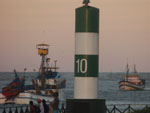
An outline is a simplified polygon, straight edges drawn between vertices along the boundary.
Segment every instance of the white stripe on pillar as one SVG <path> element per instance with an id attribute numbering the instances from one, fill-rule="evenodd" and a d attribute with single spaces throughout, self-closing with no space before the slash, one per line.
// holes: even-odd
<path id="1" fill-rule="evenodd" d="M 76 54 L 83 55 L 98 55 L 99 53 L 99 34 L 97 33 L 90 33 L 84 32 L 86 33 L 81 33 L 77 32 L 79 33 L 75 33 L 75 54 L 78 55 Z"/>
<path id="2" fill-rule="evenodd" d="M 74 90 L 75 90 L 74 94 L 74 98 L 79 99 L 94 99 L 98 97 L 98 93 L 97 95 L 98 91 L 98 77 L 75 77 L 75 83 L 74 87 L 75 86 Z"/>

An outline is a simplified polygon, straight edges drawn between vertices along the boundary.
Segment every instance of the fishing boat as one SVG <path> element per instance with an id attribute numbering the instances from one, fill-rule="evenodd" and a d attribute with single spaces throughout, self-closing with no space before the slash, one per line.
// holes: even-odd
<path id="1" fill-rule="evenodd" d="M 36 79 L 34 79 L 32 80 L 32 84 L 30 85 L 26 85 L 25 87 L 25 91 L 28 92 L 36 94 L 48 95 L 52 95 L 52 93 L 57 92 L 57 90 L 61 89 L 65 87 L 66 80 L 61 78 L 61 76 L 57 71 L 58 67 L 56 66 L 57 60 L 54 61 L 54 66 L 50 66 L 50 58 L 47 58 L 49 45 L 45 44 L 39 44 L 36 46 L 38 50 L 38 54 L 42 57 L 41 64 L 39 70 L 39 74 Z"/>
<path id="2" fill-rule="evenodd" d="M 14 90 L 11 88 L 13 87 L 7 87 L 11 85 L 9 85 L 5 88 L 3 88 L 4 92 L 1 94 L 0 95 L 0 103 L 4 102 L 5 103 L 10 103 L 10 101 L 7 101 L 8 100 L 7 98 L 12 101 L 11 102 L 11 103 L 20 104 L 29 104 L 29 100 L 30 101 L 36 102 L 39 97 L 41 100 L 44 99 L 49 102 L 51 102 L 53 98 L 53 94 L 56 92 L 59 92 L 60 97 L 61 96 L 60 92 L 62 92 L 61 89 L 65 88 L 66 80 L 63 78 L 61 76 L 57 71 L 58 69 L 57 65 L 56 67 L 57 60 L 54 61 L 54 67 L 49 65 L 50 61 L 50 58 L 47 58 L 49 46 L 48 44 L 39 44 L 36 46 L 38 50 L 38 54 L 42 57 L 41 64 L 39 70 L 39 72 L 36 78 L 32 80 L 31 84 L 25 85 L 19 85 L 19 88 L 16 88 L 15 91 L 17 91 L 13 94 L 16 96 L 13 96 L 12 92 L 10 97 L 10 93 L 6 90 L 10 89 L 10 91 Z M 14 82 L 10 83 L 11 84 L 15 83 Z M 20 78 L 16 78 L 17 80 Z M 25 74 L 25 71 L 24 72 Z M 22 86 L 24 87 L 21 87 Z"/>
<path id="3" fill-rule="evenodd" d="M 16 70 L 14 70 L 15 78 L 12 82 L 7 85 L 6 87 L 2 88 L 2 94 L 0 96 L 2 99 L 4 103 L 4 99 L 6 104 L 8 102 L 9 103 L 13 103 L 13 101 L 20 93 L 24 91 L 24 84 L 25 80 L 24 77 L 21 77 L 19 78 L 16 72 Z"/>
<path id="4" fill-rule="evenodd" d="M 136 70 L 136 65 L 134 65 L 134 72 L 131 74 L 129 74 L 129 67 L 127 63 L 127 72 L 124 78 L 124 79 L 119 82 L 119 89 L 122 90 L 144 90 L 145 86 L 145 79 L 141 79 L 139 75 Z"/>

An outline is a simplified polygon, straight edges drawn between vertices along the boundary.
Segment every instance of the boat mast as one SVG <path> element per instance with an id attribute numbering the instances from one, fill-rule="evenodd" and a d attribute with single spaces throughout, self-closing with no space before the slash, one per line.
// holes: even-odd
<path id="1" fill-rule="evenodd" d="M 44 90 L 45 86 L 45 81 L 46 83 L 45 78 L 45 74 L 44 76 L 45 72 L 45 65 L 46 59 L 48 52 L 49 45 L 45 44 L 39 44 L 37 45 L 38 53 L 41 57 L 42 57 L 40 69 L 39 69 L 41 76 L 41 85 Z"/>
<path id="2" fill-rule="evenodd" d="M 126 79 L 128 81 L 129 72 L 129 68 L 128 63 L 127 61 L 127 68 Z"/>
<path id="3" fill-rule="evenodd" d="M 134 63 L 134 75 L 136 75 L 137 74 L 136 65 Z"/>
<path id="4" fill-rule="evenodd" d="M 42 55 L 42 60 L 40 68 L 41 78 L 41 84 L 42 88 L 45 88 L 45 77 L 44 73 L 45 69 L 45 57 L 46 56 Z"/>

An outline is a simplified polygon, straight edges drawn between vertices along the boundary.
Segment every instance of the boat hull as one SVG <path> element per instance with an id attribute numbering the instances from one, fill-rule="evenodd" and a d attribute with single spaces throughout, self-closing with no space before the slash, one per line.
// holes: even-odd
<path id="1" fill-rule="evenodd" d="M 25 92 L 24 93 L 20 93 L 16 98 L 7 100 L 5 96 L 1 94 L 0 95 L 0 104 L 29 104 L 30 101 L 34 101 L 32 102 L 37 103 L 37 99 L 39 99 L 40 97 L 41 100 L 44 99 L 49 103 L 50 102 L 53 100 L 53 97 L 48 95 L 39 95 L 31 93 Z"/>
<path id="2" fill-rule="evenodd" d="M 37 99 L 41 99 L 41 100 L 45 99 L 47 103 L 48 103 L 52 102 L 54 98 L 53 97 L 52 95 L 45 95 L 43 94 L 41 95 L 29 92 L 23 92 L 21 93 L 16 97 L 12 99 L 7 100 L 9 99 L 5 98 L 7 97 L 5 96 L 1 93 L 0 94 L 0 104 L 27 104 L 28 105 L 30 101 L 33 101 L 36 105 L 37 103 Z M 61 89 L 57 92 L 59 92 L 59 97 L 61 100 L 64 96 L 64 91 L 65 90 Z"/>
<path id="3" fill-rule="evenodd" d="M 22 78 L 16 77 L 15 80 L 13 80 L 10 84 L 9 83 L 6 87 L 2 88 L 2 94 L 8 99 L 15 98 L 20 92 L 24 91 L 24 78 Z"/>
<path id="4" fill-rule="evenodd" d="M 120 90 L 144 90 L 144 85 L 138 85 L 128 81 L 121 81 L 120 80 L 119 85 Z"/>

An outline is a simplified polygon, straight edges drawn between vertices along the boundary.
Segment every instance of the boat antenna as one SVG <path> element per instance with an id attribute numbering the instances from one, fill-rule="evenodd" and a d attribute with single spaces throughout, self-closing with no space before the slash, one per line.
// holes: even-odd
<path id="1" fill-rule="evenodd" d="M 51 58 L 46 58 L 46 63 L 47 67 L 50 67 L 49 65 L 50 59 Z M 49 68 L 46 69 L 48 70 Z"/>
<path id="2" fill-rule="evenodd" d="M 17 75 L 16 69 L 14 69 L 15 79 L 18 78 L 18 73 Z"/>
<path id="3" fill-rule="evenodd" d="M 36 70 L 37 69 L 33 69 L 34 73 Z"/>
<path id="4" fill-rule="evenodd" d="M 53 61 L 55 62 L 55 73 L 57 68 L 56 66 L 57 60 Z"/>
<path id="5" fill-rule="evenodd" d="M 128 82 L 129 70 L 128 61 L 128 57 L 127 59 L 127 71 L 126 76 Z"/>
<path id="6" fill-rule="evenodd" d="M 25 73 L 27 69 L 28 68 L 24 68 L 24 76 L 25 78 Z"/>

